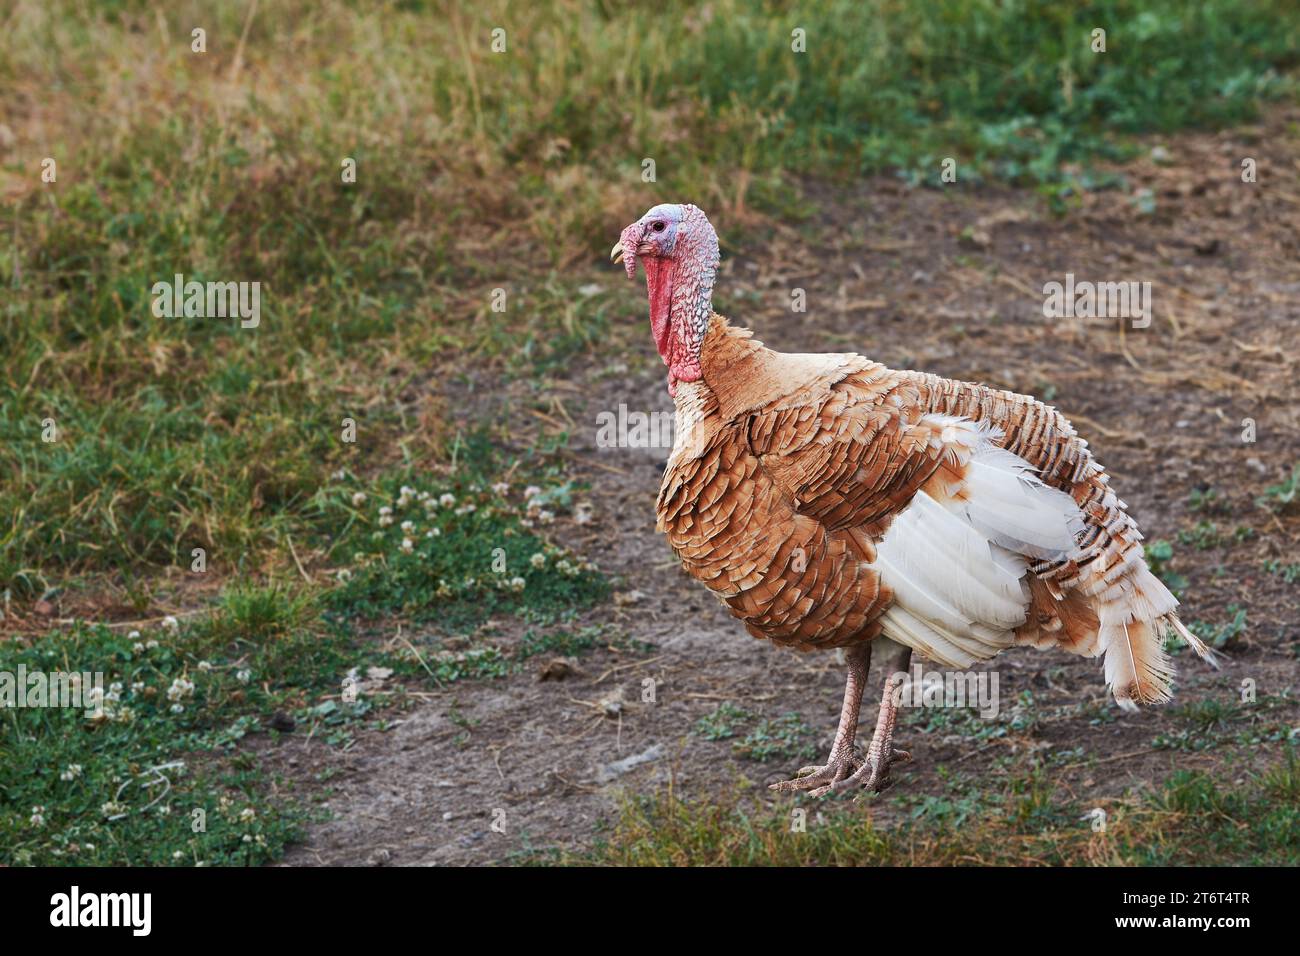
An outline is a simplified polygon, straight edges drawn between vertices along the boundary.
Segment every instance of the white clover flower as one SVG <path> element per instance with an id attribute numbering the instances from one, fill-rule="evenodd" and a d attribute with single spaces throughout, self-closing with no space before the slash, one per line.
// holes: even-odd
<path id="1" fill-rule="evenodd" d="M 83 769 L 81 764 L 71 764 L 60 773 L 60 780 L 65 781 L 71 781 L 82 775 Z"/>
<path id="2" fill-rule="evenodd" d="M 400 529 L 406 536 L 414 533 L 416 527 L 414 522 L 409 520 L 401 522 Z"/>
<path id="3" fill-rule="evenodd" d="M 192 695 L 195 685 L 183 677 L 177 677 L 173 681 L 166 693 L 168 700 L 178 702 Z"/>
<path id="4" fill-rule="evenodd" d="M 184 859 L 184 855 L 183 851 L 177 850 L 172 855 L 173 860 L 177 860 L 178 861 Z"/>
<path id="5" fill-rule="evenodd" d="M 145 642 L 145 646 L 146 650 L 156 648 L 160 645 L 158 641 L 154 639 L 150 639 Z"/>
<path id="6" fill-rule="evenodd" d="M 127 635 L 127 639 L 133 641 L 138 640 L 141 636 L 140 631 L 136 630 L 130 630 Z"/>
<path id="7" fill-rule="evenodd" d="M 107 801 L 101 807 L 101 813 L 106 817 L 111 817 L 125 812 L 125 807 L 122 803 L 115 801 Z"/>
<path id="8" fill-rule="evenodd" d="M 337 579 L 342 583 L 346 583 L 352 579 L 352 573 L 350 569 L 345 568 L 339 570 L 337 573 Z"/>
<path id="9" fill-rule="evenodd" d="M 163 804 L 158 806 L 156 812 L 161 816 L 170 816 L 172 812 L 171 804 Z"/>
<path id="10" fill-rule="evenodd" d="M 367 494 L 363 491 L 357 491 L 352 495 L 351 500 L 354 507 L 359 507 L 364 504 L 367 499 Z"/>
<path id="11" fill-rule="evenodd" d="M 251 679 L 251 671 L 245 668 L 237 671 L 236 676 L 237 680 L 242 683 L 248 683 Z"/>
<path id="12" fill-rule="evenodd" d="M 529 518 L 522 518 L 520 521 L 521 526 L 529 529 L 533 528 L 535 523 Z"/>
<path id="13" fill-rule="evenodd" d="M 446 508 L 452 507 L 456 502 L 455 496 L 449 493 L 443 493 L 438 500 L 441 507 Z"/>
<path id="14" fill-rule="evenodd" d="M 42 806 L 35 806 L 32 810 L 29 820 L 30 825 L 34 828 L 42 827 L 45 823 L 44 810 L 46 809 Z"/>
<path id="15" fill-rule="evenodd" d="M 523 495 L 526 500 L 531 499 L 542 493 L 542 489 L 538 486 L 530 485 L 524 489 Z"/>
<path id="16" fill-rule="evenodd" d="M 504 497 L 508 496 L 510 485 L 506 482 L 503 481 L 495 483 L 491 486 L 492 492 L 499 497 Z"/>
<path id="17" fill-rule="evenodd" d="M 380 516 L 386 516 L 391 515 L 393 509 L 389 506 L 381 506 L 378 512 Z"/>
<path id="18" fill-rule="evenodd" d="M 132 707 L 122 707 L 115 712 L 114 717 L 118 723 L 130 723 L 134 721 L 136 714 Z"/>
<path id="19" fill-rule="evenodd" d="M 336 481 L 343 480 L 346 476 L 346 469 L 339 469 L 331 474 L 331 479 Z"/>
<path id="20" fill-rule="evenodd" d="M 510 584 L 511 590 L 515 592 L 522 592 L 526 586 L 526 582 L 524 578 L 516 576 L 511 579 Z"/>
<path id="21" fill-rule="evenodd" d="M 411 538 L 406 537 L 401 540 L 400 549 L 404 554 L 411 554 L 414 549 L 414 544 Z"/>
<path id="22" fill-rule="evenodd" d="M 170 708 L 171 713 L 179 715 L 183 713 L 185 709 L 183 704 L 177 703 L 173 703 Z"/>
<path id="23" fill-rule="evenodd" d="M 197 666 L 198 670 L 205 672 L 211 671 L 213 669 L 213 665 L 208 660 L 201 660 Z"/>
<path id="24" fill-rule="evenodd" d="M 392 515 L 381 515 L 378 522 L 380 527 L 390 527 L 394 522 Z"/>
<path id="25" fill-rule="evenodd" d="M 438 537 L 441 535 L 441 530 L 435 527 L 427 531 L 425 537 L 430 539 Z"/>
<path id="26" fill-rule="evenodd" d="M 179 624 L 178 620 L 175 616 L 169 615 L 162 619 L 162 626 L 168 628 L 174 632 L 179 629 Z"/>
<path id="27" fill-rule="evenodd" d="M 530 563 L 534 569 L 542 569 L 546 563 L 546 559 L 545 555 L 539 552 L 532 555 L 530 559 Z"/>
<path id="28" fill-rule="evenodd" d="M 246 807 L 240 812 L 239 817 L 240 822 L 245 823 L 252 823 L 256 818 L 256 811 L 251 807 Z"/>
<path id="29" fill-rule="evenodd" d="M 548 510 L 543 509 L 538 511 L 537 516 L 538 521 L 543 524 L 549 524 L 553 522 L 555 517 L 554 513 Z"/>
<path id="30" fill-rule="evenodd" d="M 145 649 L 144 643 L 138 641 L 133 643 L 132 648 L 133 653 L 143 653 Z"/>

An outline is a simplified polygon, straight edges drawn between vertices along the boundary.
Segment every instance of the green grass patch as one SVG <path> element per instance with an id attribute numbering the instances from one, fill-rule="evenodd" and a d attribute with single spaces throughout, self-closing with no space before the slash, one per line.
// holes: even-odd
<path id="1" fill-rule="evenodd" d="M 1249 749 L 1263 744 L 1280 742 L 1295 743 L 1300 741 L 1300 730 L 1277 712 L 1294 706 L 1294 698 L 1289 691 L 1276 695 L 1264 695 L 1248 702 L 1244 701 L 1209 699 L 1176 705 L 1170 708 L 1170 715 L 1179 725 L 1178 729 L 1156 735 L 1151 745 L 1158 749 L 1193 752 L 1208 750 L 1227 745 L 1242 749 Z"/>
<path id="2" fill-rule="evenodd" d="M 339 573 L 340 585 L 329 594 L 329 605 L 337 611 L 369 617 L 396 612 L 420 621 L 436 619 L 447 629 L 469 630 L 496 614 L 521 615 L 538 622 L 554 622 L 607 597 L 608 583 L 593 563 L 549 541 L 544 532 L 559 514 L 573 510 L 572 489 L 568 484 L 514 488 L 503 482 L 451 484 L 410 478 L 414 483 L 371 495 L 354 491 L 344 507 L 338 494 L 332 499 L 346 509 L 351 535 L 335 552 L 344 565 Z"/>
<path id="3" fill-rule="evenodd" d="M 1188 585 L 1188 580 L 1185 576 L 1174 571 L 1168 566 L 1174 555 L 1174 548 L 1168 540 L 1158 539 L 1150 542 L 1145 548 L 1145 559 L 1150 569 L 1170 590 L 1176 597 L 1180 597 Z"/>
<path id="4" fill-rule="evenodd" d="M 1188 627 L 1193 633 L 1214 648 L 1224 648 L 1233 642 L 1247 630 L 1247 610 L 1235 604 L 1231 604 L 1225 609 L 1230 619 L 1220 624 L 1213 624 L 1200 620 L 1193 621 Z"/>
<path id="5" fill-rule="evenodd" d="M 753 761 L 812 759 L 816 754 L 811 742 L 814 734 L 798 714 L 789 713 L 772 718 L 759 718 L 729 702 L 723 702 L 709 714 L 697 721 L 693 733 L 706 740 L 720 740 L 733 739 L 732 748 L 736 756 Z"/>
<path id="6" fill-rule="evenodd" d="M 745 801 L 686 802 L 670 792 L 627 801 L 610 829 L 591 852 L 551 857 L 561 863 L 631 866 L 785 866 L 1052 865 L 1294 865 L 1300 861 L 1300 763 L 1289 749 L 1281 761 L 1263 774 L 1251 774 L 1245 786 L 1223 785 L 1204 773 L 1177 772 L 1153 793 L 1101 803 L 1105 826 L 1098 826 L 1094 807 L 1080 805 L 1056 792 L 1043 774 L 1012 780 L 1002 792 L 975 792 L 955 782 L 947 795 L 898 798 L 912 809 L 906 822 L 894 828 L 877 827 L 860 807 L 800 802 L 795 806 L 756 807 Z"/>
<path id="7" fill-rule="evenodd" d="M 1280 577 L 1286 584 L 1292 584 L 1300 579 L 1300 563 L 1284 563 L 1275 559 L 1264 560 L 1262 567 L 1268 573 Z"/>
<path id="8" fill-rule="evenodd" d="M 1260 505 L 1276 513 L 1293 514 L 1300 508 L 1300 464 L 1296 464 L 1286 479 L 1267 488 L 1264 495 L 1257 500 Z"/>
<path id="9" fill-rule="evenodd" d="M 266 776 L 242 761 L 221 761 L 247 733 L 263 729 L 272 712 L 302 703 L 311 685 L 322 686 L 342 663 L 341 648 L 304 631 L 258 626 L 244 632 L 228 606 L 201 624 L 148 629 L 144 634 L 86 624 L 51 633 L 25 647 L 11 642 L 0 647 L 0 672 L 97 672 L 103 675 L 103 716 L 88 717 L 83 707 L 0 708 L 0 862 L 12 865 L 70 863 L 93 865 L 194 865 L 253 864 L 276 858 L 298 833 L 305 814 L 282 799 L 270 800 Z"/>

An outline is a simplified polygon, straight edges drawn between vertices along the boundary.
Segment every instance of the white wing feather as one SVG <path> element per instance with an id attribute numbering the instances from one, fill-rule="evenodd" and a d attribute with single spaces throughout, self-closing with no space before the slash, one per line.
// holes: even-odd
<path id="1" fill-rule="evenodd" d="M 1024 622 L 1030 598 L 1025 582 L 1027 559 L 1057 559 L 1075 549 L 1077 532 L 1083 528 L 1082 516 L 1070 495 L 1042 484 L 1026 461 L 990 443 L 994 434 L 971 423 L 953 420 L 951 426 L 968 430 L 957 440 L 971 451 L 960 497 L 944 504 L 920 490 L 906 509 L 897 516 L 878 545 L 876 565 L 882 581 L 894 591 L 895 602 L 881 617 L 883 634 L 948 667 L 965 667 L 990 658 L 1014 642 L 1014 630 Z"/>

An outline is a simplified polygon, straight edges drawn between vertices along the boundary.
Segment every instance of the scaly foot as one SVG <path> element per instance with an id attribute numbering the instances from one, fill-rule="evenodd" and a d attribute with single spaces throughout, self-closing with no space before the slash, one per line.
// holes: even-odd
<path id="1" fill-rule="evenodd" d="M 895 761 L 906 762 L 911 760 L 910 752 L 891 748 L 886 757 L 883 753 L 876 755 L 868 754 L 867 758 L 854 774 L 833 784 L 829 789 L 840 791 L 858 787 L 867 792 L 881 793 L 890 783 L 889 770 Z"/>
<path id="2" fill-rule="evenodd" d="M 770 785 L 770 789 L 785 792 L 807 790 L 810 796 L 821 796 L 838 787 L 841 782 L 850 779 L 863 769 L 865 762 L 861 754 L 850 750 L 846 753 L 833 751 L 826 765 L 805 767 L 798 770 L 795 778 Z"/>
<path id="3" fill-rule="evenodd" d="M 859 787 L 866 791 L 880 793 L 888 783 L 890 767 L 896 760 L 906 762 L 912 758 L 909 752 L 893 748 L 892 741 L 899 702 L 899 691 L 906 677 L 899 672 L 887 679 L 884 686 L 875 732 L 868 748 L 865 761 L 853 774 L 832 784 L 832 789 L 838 791 Z"/>

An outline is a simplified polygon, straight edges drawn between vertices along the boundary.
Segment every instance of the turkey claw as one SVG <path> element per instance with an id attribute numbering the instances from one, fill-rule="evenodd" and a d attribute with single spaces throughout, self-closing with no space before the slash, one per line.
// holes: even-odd
<path id="1" fill-rule="evenodd" d="M 826 765 L 816 765 L 804 767 L 797 771 L 795 778 L 769 785 L 769 789 L 783 792 L 808 791 L 810 796 L 818 797 L 828 793 L 842 781 L 850 778 L 861 770 L 864 765 L 863 758 L 857 754 L 850 754 L 831 758 Z"/>
<path id="2" fill-rule="evenodd" d="M 884 758 L 869 754 L 867 758 L 852 776 L 833 783 L 831 789 L 838 791 L 851 789 L 856 787 L 866 792 L 880 793 L 890 785 L 889 770 L 894 762 L 909 762 L 912 758 L 909 752 L 891 748 L 889 756 Z"/>

